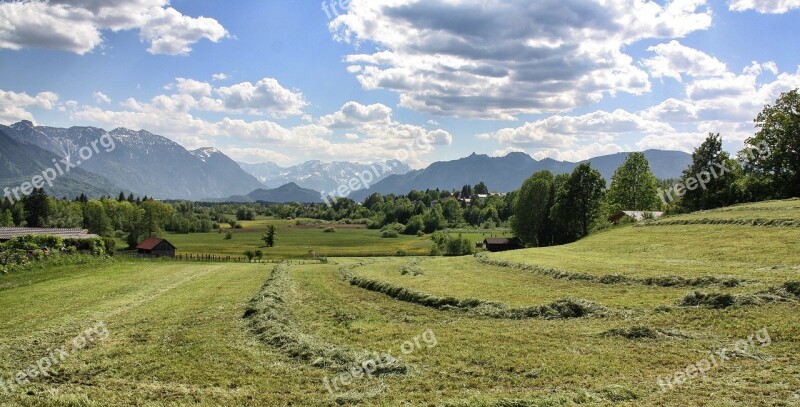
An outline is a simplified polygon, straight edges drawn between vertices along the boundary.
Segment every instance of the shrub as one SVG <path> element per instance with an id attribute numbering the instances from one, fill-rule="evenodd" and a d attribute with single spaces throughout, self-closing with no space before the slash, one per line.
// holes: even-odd
<path id="1" fill-rule="evenodd" d="M 229 231 L 227 231 L 225 236 L 225 240 L 231 240 L 233 238 L 233 234 Z"/>
<path id="2" fill-rule="evenodd" d="M 329 227 L 324 229 L 324 233 L 335 233 L 336 231 L 337 230 L 333 227 Z"/>
<path id="3" fill-rule="evenodd" d="M 418 231 L 417 234 L 418 237 L 424 237 L 425 235 L 426 234 L 422 231 Z"/>
<path id="4" fill-rule="evenodd" d="M 386 230 L 382 232 L 381 237 L 384 238 L 399 238 L 399 232 L 398 232 L 395 230 Z"/>

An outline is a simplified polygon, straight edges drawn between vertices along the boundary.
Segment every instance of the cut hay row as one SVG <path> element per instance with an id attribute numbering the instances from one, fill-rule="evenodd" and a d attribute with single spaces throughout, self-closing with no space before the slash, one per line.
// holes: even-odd
<path id="1" fill-rule="evenodd" d="M 284 263 L 274 267 L 271 276 L 248 305 L 244 316 L 249 322 L 251 328 L 261 341 L 279 349 L 290 357 L 310 364 L 315 367 L 331 369 L 337 371 L 345 371 L 368 362 L 375 363 L 374 354 L 367 351 L 357 351 L 323 341 L 302 331 L 293 320 L 291 311 L 287 305 L 292 283 L 288 265 Z M 380 376 L 404 374 L 408 372 L 408 366 L 396 360 L 390 360 L 379 363 L 373 375 Z"/>
<path id="2" fill-rule="evenodd" d="M 736 305 L 746 306 L 747 305 L 760 305 L 773 303 L 790 302 L 795 302 L 800 300 L 800 282 L 787 282 L 777 287 L 772 287 L 766 290 L 751 294 L 744 294 L 734 295 L 723 293 L 706 293 L 699 291 L 690 292 L 682 299 L 678 303 L 679 306 L 686 307 L 699 307 L 701 306 L 720 309 L 727 308 Z"/>
<path id="3" fill-rule="evenodd" d="M 578 318 L 593 315 L 606 315 L 611 312 L 605 307 L 589 301 L 572 299 L 563 299 L 550 304 L 519 308 L 512 308 L 505 304 L 477 299 L 460 299 L 452 297 L 439 297 L 397 286 L 387 283 L 353 275 L 350 271 L 364 264 L 356 264 L 339 268 L 344 279 L 352 285 L 357 287 L 382 294 L 398 300 L 444 311 L 462 311 L 471 316 L 501 319 L 557 319 Z"/>
<path id="4" fill-rule="evenodd" d="M 602 276 L 586 273 L 566 271 L 529 264 L 493 259 L 485 253 L 475 254 L 475 260 L 482 264 L 525 271 L 556 279 L 563 279 L 605 284 L 629 284 L 664 287 L 702 287 L 714 285 L 728 288 L 737 287 L 745 282 L 735 278 L 721 278 L 710 276 L 706 276 L 694 278 L 688 278 L 676 276 L 666 276 L 639 278 L 615 274 Z"/>
<path id="5" fill-rule="evenodd" d="M 700 225 L 729 225 L 744 226 L 767 227 L 775 227 L 796 228 L 800 227 L 800 220 L 787 218 L 781 219 L 751 218 L 731 218 L 727 219 L 721 218 L 702 218 L 698 219 L 667 219 L 641 222 L 633 226 L 638 227 L 665 226 Z"/>

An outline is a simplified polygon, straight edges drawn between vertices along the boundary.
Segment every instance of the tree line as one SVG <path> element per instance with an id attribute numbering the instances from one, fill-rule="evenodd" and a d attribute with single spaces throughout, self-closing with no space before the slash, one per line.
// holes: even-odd
<path id="1" fill-rule="evenodd" d="M 613 175 L 610 187 L 606 190 L 606 182 L 590 164 L 581 164 L 569 175 L 554 175 L 548 171 L 538 172 L 526 180 L 513 201 L 512 229 L 517 237 L 529 246 L 545 246 L 569 243 L 587 235 L 593 230 L 607 227 L 609 215 L 621 210 L 678 213 L 706 210 L 741 203 L 800 196 L 800 92 L 793 90 L 780 96 L 774 105 L 767 105 L 755 120 L 756 134 L 744 141 L 744 148 L 733 158 L 722 149 L 721 134 L 710 134 L 692 155 L 692 163 L 677 180 L 656 180 L 643 153 L 631 153 Z"/>

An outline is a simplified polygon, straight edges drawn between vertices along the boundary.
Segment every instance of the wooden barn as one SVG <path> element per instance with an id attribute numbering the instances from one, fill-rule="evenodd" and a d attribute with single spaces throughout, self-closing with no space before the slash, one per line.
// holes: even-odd
<path id="1" fill-rule="evenodd" d="M 505 251 L 522 249 L 523 246 L 520 240 L 516 238 L 488 238 L 484 240 L 484 245 L 488 251 L 493 252 L 501 252 Z"/>
<path id="2" fill-rule="evenodd" d="M 176 247 L 166 240 L 161 238 L 151 237 L 140 243 L 136 248 L 139 255 L 158 257 L 175 257 Z"/>

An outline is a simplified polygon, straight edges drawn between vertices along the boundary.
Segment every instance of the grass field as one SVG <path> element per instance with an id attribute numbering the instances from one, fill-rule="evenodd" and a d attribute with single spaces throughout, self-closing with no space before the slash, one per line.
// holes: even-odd
<path id="1" fill-rule="evenodd" d="M 309 259 L 312 253 L 322 257 L 364 257 L 410 255 L 429 255 L 433 243 L 429 235 L 422 237 L 401 235 L 397 238 L 381 238 L 380 230 L 369 230 L 363 225 L 298 225 L 296 220 L 259 219 L 254 221 L 242 221 L 242 229 L 232 229 L 227 225 L 223 225 L 221 232 L 186 234 L 169 233 L 164 236 L 177 247 L 179 254 L 193 254 L 241 257 L 244 251 L 262 249 L 265 259 Z M 509 231 L 505 229 L 495 229 L 487 230 L 468 229 L 451 231 L 453 235 L 460 235 L 475 242 L 482 241 L 487 237 L 498 236 L 508 236 Z M 279 228 L 277 245 L 273 248 L 266 248 L 261 238 L 268 225 L 275 225 Z M 335 227 L 336 233 L 324 233 L 327 227 Z M 230 240 L 225 240 L 225 234 L 230 231 L 233 236 Z M 120 240 L 119 247 L 125 247 Z M 310 220 L 300 218 L 301 222 Z"/>
<path id="2" fill-rule="evenodd" d="M 52 370 L 5 396 L 0 387 L 0 404 L 29 406 L 184 405 L 343 405 L 552 406 L 586 405 L 669 406 L 800 406 L 800 329 L 797 298 L 751 305 L 738 304 L 721 309 L 677 305 L 689 291 L 742 295 L 761 292 L 800 278 L 800 227 L 698 224 L 619 228 L 598 234 L 571 245 L 463 258 L 398 257 L 378 258 L 334 258 L 327 264 L 287 265 L 116 261 L 87 266 L 63 266 L 0 277 L 0 374 L 6 380 L 102 320 L 108 336 L 72 353 Z M 567 298 L 602 305 L 609 312 L 579 317 L 489 317 L 480 306 L 472 310 L 410 299 L 450 298 L 517 308 L 548 304 Z M 402 368 L 373 378 L 343 375 L 342 364 L 359 365 L 371 352 L 391 353 Z M 729 277 L 742 282 L 737 285 L 660 286 L 640 283 L 650 277 Z M 796 200 L 763 204 L 771 210 L 740 208 L 719 213 L 778 211 L 782 219 L 800 219 Z M 707 378 L 691 377 L 676 385 L 676 372 L 700 366 Z M 394 288 L 383 293 L 372 285 L 352 286 L 349 275 Z M 586 276 L 627 276 L 627 282 L 586 278 Z M 724 349 L 726 358 L 709 356 Z M 531 266 L 564 272 L 557 275 Z M 313 229 L 289 233 L 323 232 Z"/>

